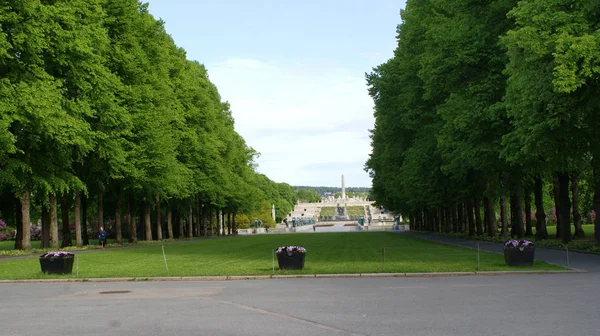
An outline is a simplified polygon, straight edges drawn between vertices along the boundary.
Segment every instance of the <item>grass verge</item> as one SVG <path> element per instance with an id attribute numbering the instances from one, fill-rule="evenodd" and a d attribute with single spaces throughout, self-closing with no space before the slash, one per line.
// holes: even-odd
<path id="1" fill-rule="evenodd" d="M 594 225 L 591 224 L 581 225 L 586 235 L 587 236 L 575 238 L 567 244 L 568 248 L 572 250 L 582 251 L 600 254 L 600 245 L 596 244 L 593 237 Z M 560 238 L 556 238 L 556 226 L 547 226 L 548 238 L 545 240 L 536 240 L 534 236 L 523 238 L 535 242 L 536 247 L 549 248 L 555 248 L 564 249 L 566 245 L 561 243 Z M 502 237 L 498 232 L 493 238 L 484 233 L 482 236 L 470 236 L 466 233 L 449 233 L 429 232 L 425 231 L 426 233 L 430 233 L 438 235 L 448 236 L 472 240 L 480 240 L 494 242 L 505 242 L 512 238 L 508 237 Z M 535 235 L 537 229 L 533 228 L 533 234 Z"/>
<path id="2" fill-rule="evenodd" d="M 203 276 L 268 275 L 273 274 L 273 260 L 275 260 L 275 274 L 306 274 L 387 273 L 497 271 L 530 270 L 560 270 L 565 268 L 536 260 L 532 267 L 522 268 L 509 267 L 504 264 L 503 255 L 481 252 L 479 270 L 477 266 L 477 251 L 385 232 L 363 233 L 337 233 L 264 235 L 195 241 L 164 245 L 169 271 L 167 273 L 161 245 L 148 245 L 135 248 L 91 251 L 77 253 L 77 261 L 72 274 L 63 276 L 45 275 L 41 272 L 38 258 L 32 258 L 2 261 L 0 269 L 0 279 L 100 278 L 126 277 Z M 273 254 L 274 249 L 285 245 L 300 245 L 307 249 L 305 269 L 298 271 L 277 271 L 277 261 Z"/>

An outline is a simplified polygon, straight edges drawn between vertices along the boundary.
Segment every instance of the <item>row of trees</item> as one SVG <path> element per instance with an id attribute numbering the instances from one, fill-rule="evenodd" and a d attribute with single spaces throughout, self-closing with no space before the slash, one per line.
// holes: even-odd
<path id="1" fill-rule="evenodd" d="M 309 190 L 313 190 L 319 195 L 324 195 L 327 193 L 332 193 L 341 192 L 341 187 L 311 186 L 293 186 L 294 190 L 304 189 Z M 346 194 L 351 192 L 357 194 L 369 193 L 371 188 L 363 187 L 346 187 Z"/>
<path id="2" fill-rule="evenodd" d="M 224 232 L 223 222 L 231 223 L 228 232 L 235 232 L 235 214 L 254 214 L 275 203 L 278 218 L 285 217 L 295 202 L 293 190 L 288 184 L 279 184 L 256 172 L 254 161 L 257 154 L 234 129 L 234 123 L 228 103 L 222 102 L 203 65 L 186 59 L 185 51 L 177 47 L 164 28 L 164 24 L 149 13 L 147 5 L 134 0 L 5 0 L 0 6 L 0 144 L 0 213 L 10 223 L 17 223 L 16 248 L 27 249 L 31 248 L 30 237 L 31 209 L 39 209 L 44 227 L 45 246 L 58 247 L 58 207 L 61 211 L 64 245 L 70 245 L 69 217 L 75 220 L 75 245 L 83 245 L 91 205 L 99 223 L 105 223 L 105 213 L 115 219 L 117 242 L 122 243 L 124 231 L 133 244 L 140 237 L 147 240 L 207 234 L 205 222 L 220 221 L 219 234 Z M 137 232 L 135 222 L 141 222 L 142 233 Z M 122 218 L 127 219 L 127 228 L 122 230 Z"/>
<path id="3" fill-rule="evenodd" d="M 402 24 L 398 26 L 398 45 L 393 57 L 366 76 L 375 105 L 375 128 L 372 133 L 372 153 L 365 166 L 373 179 L 373 194 L 378 204 L 409 217 L 416 228 L 440 231 L 467 231 L 471 234 L 497 234 L 495 204 L 499 204 L 502 229 L 505 236 L 510 216 L 514 235 L 522 237 L 525 233 L 522 213 L 531 230 L 532 194 L 536 218 L 536 236 L 541 239 L 546 237 L 543 197 L 545 188 L 552 190 L 558 222 L 557 233 L 565 244 L 572 239 L 570 222 L 574 223 L 576 236 L 582 236 L 580 209 L 600 211 L 600 138 L 596 133 L 600 125 L 600 26 L 600 8 L 594 0 L 573 1 L 551 0 L 511 0 L 483 1 L 469 0 L 425 1 L 407 0 L 406 10 L 401 11 Z M 595 239 L 600 243 L 600 218 L 595 217 Z M 581 189 L 591 195 L 587 204 L 580 205 Z"/>

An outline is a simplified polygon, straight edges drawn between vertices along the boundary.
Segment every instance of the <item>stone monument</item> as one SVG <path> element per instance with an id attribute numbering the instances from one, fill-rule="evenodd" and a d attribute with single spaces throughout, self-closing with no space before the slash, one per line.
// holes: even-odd
<path id="1" fill-rule="evenodd" d="M 333 220 L 346 220 L 346 221 L 350 219 L 347 213 L 346 209 L 344 205 L 340 206 L 340 205 L 338 202 L 336 209 L 336 213 L 333 217 Z"/>

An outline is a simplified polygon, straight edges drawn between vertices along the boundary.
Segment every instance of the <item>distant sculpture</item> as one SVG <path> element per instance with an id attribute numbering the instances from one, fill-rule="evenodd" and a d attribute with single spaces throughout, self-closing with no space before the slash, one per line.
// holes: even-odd
<path id="1" fill-rule="evenodd" d="M 336 213 L 333 218 L 333 220 L 349 220 L 349 218 L 347 214 L 345 206 L 340 206 L 338 202 L 336 209 Z"/>

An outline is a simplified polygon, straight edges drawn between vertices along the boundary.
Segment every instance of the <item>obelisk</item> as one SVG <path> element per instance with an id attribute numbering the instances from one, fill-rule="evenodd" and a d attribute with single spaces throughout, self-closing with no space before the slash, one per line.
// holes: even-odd
<path id="1" fill-rule="evenodd" d="M 344 200 L 346 199 L 345 186 L 344 176 L 342 173 L 341 183 L 342 181 L 342 194 L 341 198 Z"/>

